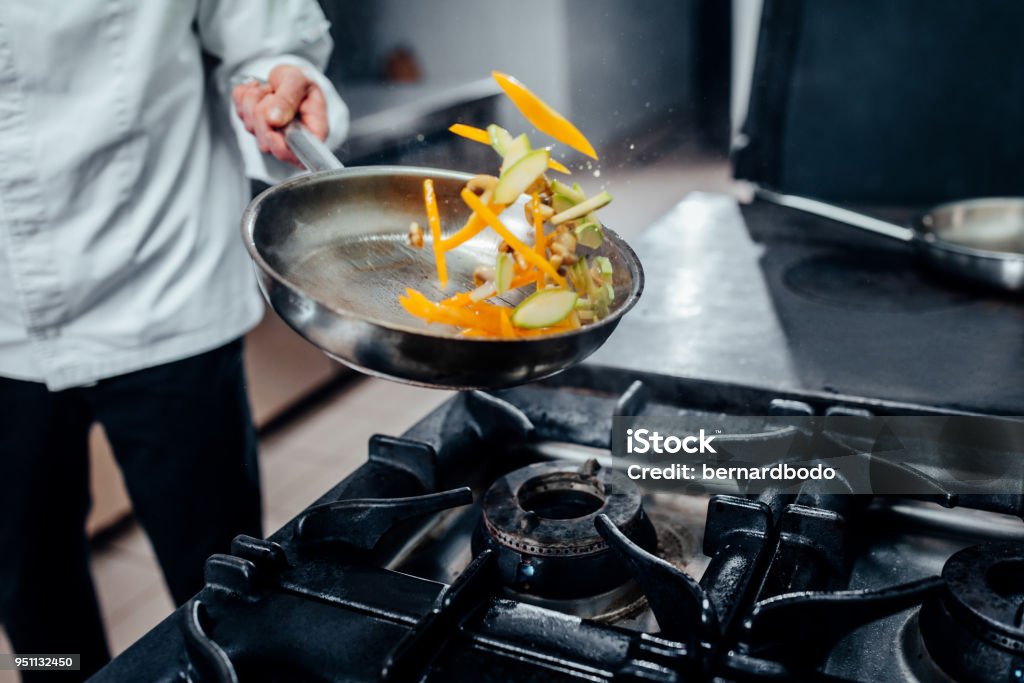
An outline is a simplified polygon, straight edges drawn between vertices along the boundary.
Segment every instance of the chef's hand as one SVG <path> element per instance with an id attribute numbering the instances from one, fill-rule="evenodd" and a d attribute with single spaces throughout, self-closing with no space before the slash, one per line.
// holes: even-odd
<path id="1" fill-rule="evenodd" d="M 326 101 L 320 88 L 297 67 L 289 65 L 279 65 L 270 72 L 267 82 L 251 81 L 236 86 L 232 93 L 234 105 L 247 130 L 257 138 L 260 150 L 288 163 L 302 167 L 299 161 L 287 146 L 282 129 L 298 115 L 305 127 L 322 140 L 326 138 L 328 131 Z"/>

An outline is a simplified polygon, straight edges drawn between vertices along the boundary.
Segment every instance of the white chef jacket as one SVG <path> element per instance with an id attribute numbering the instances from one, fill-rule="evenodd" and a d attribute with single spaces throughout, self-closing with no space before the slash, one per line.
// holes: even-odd
<path id="1" fill-rule="evenodd" d="M 328 25 L 315 0 L 35 0 L 0 3 L 0 376 L 44 382 L 54 391 L 188 357 L 217 347 L 243 334 L 258 322 L 264 310 L 240 236 L 239 221 L 249 193 L 245 171 L 269 182 L 280 178 L 284 165 L 259 153 L 254 139 L 244 131 L 230 103 L 231 80 L 240 76 L 266 77 L 273 66 L 287 61 L 300 66 L 317 81 L 327 98 L 331 145 L 339 143 L 347 130 L 348 112 L 336 91 L 320 72 L 332 48 Z"/>

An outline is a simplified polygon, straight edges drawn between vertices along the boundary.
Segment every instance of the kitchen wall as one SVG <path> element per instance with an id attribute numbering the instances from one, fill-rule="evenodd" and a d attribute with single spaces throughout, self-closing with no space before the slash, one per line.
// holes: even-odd
<path id="1" fill-rule="evenodd" d="M 567 0 L 521 0 L 515 3 L 499 0 L 433 0 L 426 2 L 411 0 L 379 0 L 373 28 L 374 43 L 381 54 L 400 44 L 410 45 L 422 62 L 426 78 L 440 80 L 470 80 L 487 76 L 493 68 L 514 74 L 541 92 L 549 93 L 552 106 L 568 109 L 568 67 L 565 57 L 565 41 L 567 33 Z"/>
<path id="2" fill-rule="evenodd" d="M 332 72 L 347 81 L 375 77 L 385 55 L 400 44 L 411 48 L 419 60 L 426 80 L 444 84 L 486 77 L 493 68 L 516 75 L 579 125 L 598 147 L 628 131 L 641 127 L 647 119 L 669 113 L 686 117 L 696 102 L 694 79 L 697 0 L 623 2 L 618 0 L 523 0 L 515 3 L 499 0 L 377 0 L 321 0 L 336 27 L 337 59 Z M 499 114 L 502 121 L 521 128 L 521 120 L 506 103 Z"/>
<path id="3" fill-rule="evenodd" d="M 568 52 L 570 110 L 575 123 L 588 134 L 597 146 L 643 127 L 645 122 L 655 117 L 668 117 L 692 122 L 691 110 L 696 102 L 695 89 L 696 1 L 660 2 L 649 0 L 626 2 L 619 0 L 568 0 L 569 30 L 563 40 L 573 48 Z"/>

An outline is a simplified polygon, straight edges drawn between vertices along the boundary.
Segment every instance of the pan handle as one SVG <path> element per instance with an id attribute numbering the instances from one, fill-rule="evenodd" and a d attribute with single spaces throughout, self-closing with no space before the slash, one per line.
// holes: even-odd
<path id="1" fill-rule="evenodd" d="M 911 242 L 914 238 L 914 231 L 909 228 L 871 217 L 846 209 L 813 199 L 792 195 L 783 194 L 762 188 L 757 188 L 754 193 L 757 198 L 780 206 L 796 209 L 814 215 L 832 220 L 879 235 L 905 242 Z"/>
<path id="2" fill-rule="evenodd" d="M 345 166 L 336 158 L 328 146 L 312 133 L 296 118 L 291 121 L 284 129 L 286 144 L 304 166 L 311 172 L 340 169 Z M 230 83 L 232 88 L 247 82 L 255 81 L 261 83 L 267 83 L 264 79 L 253 76 L 242 75 L 232 79 Z"/>
<path id="3" fill-rule="evenodd" d="M 309 171 L 314 172 L 339 169 L 343 168 L 343 164 L 336 158 L 328 146 L 296 119 L 289 123 L 285 128 L 284 133 L 287 144 L 290 149 Z"/>

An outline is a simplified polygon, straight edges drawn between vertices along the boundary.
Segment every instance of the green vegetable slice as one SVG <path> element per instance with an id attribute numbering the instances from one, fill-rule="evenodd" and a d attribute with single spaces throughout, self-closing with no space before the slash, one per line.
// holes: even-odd
<path id="1" fill-rule="evenodd" d="M 576 205 L 572 200 L 563 195 L 556 193 L 552 193 L 552 208 L 555 214 L 558 214 L 571 208 Z"/>
<path id="2" fill-rule="evenodd" d="M 525 156 L 533 150 L 525 133 L 520 135 L 510 141 L 506 146 L 506 150 L 499 175 L 503 175 L 507 169 L 509 169 Z M 550 158 L 550 153 L 548 150 L 548 158 Z"/>
<path id="3" fill-rule="evenodd" d="M 553 216 L 550 221 L 553 225 L 557 225 L 572 220 L 580 218 L 609 204 L 613 198 L 607 191 L 602 191 L 601 193 L 574 206 Z"/>
<path id="4" fill-rule="evenodd" d="M 495 124 L 491 124 L 486 129 L 490 139 L 490 143 L 492 147 L 500 156 L 504 157 L 513 139 L 510 133 L 505 129 Z"/>
<path id="5" fill-rule="evenodd" d="M 604 238 L 601 222 L 592 214 L 590 214 L 574 228 L 574 232 L 577 242 L 581 245 L 593 249 L 595 249 L 603 244 Z"/>
<path id="6" fill-rule="evenodd" d="M 496 291 L 498 295 L 503 295 L 509 290 L 513 279 L 515 261 L 514 257 L 511 253 L 501 252 L 497 256 L 495 274 L 495 279 Z"/>
<path id="7" fill-rule="evenodd" d="M 586 256 L 581 256 L 577 262 L 568 268 L 567 275 L 570 282 L 581 297 L 587 296 L 590 289 L 590 278 Z"/>
<path id="8" fill-rule="evenodd" d="M 551 189 L 554 194 L 562 195 L 566 199 L 570 201 L 573 206 L 587 200 L 584 194 L 580 189 L 578 183 L 572 187 L 554 178 L 551 182 Z"/>
<path id="9" fill-rule="evenodd" d="M 536 329 L 552 326 L 562 321 L 573 312 L 577 299 L 576 293 L 566 289 L 550 289 L 539 291 L 528 297 L 514 309 L 510 321 L 517 327 L 524 329 Z"/>
<path id="10" fill-rule="evenodd" d="M 494 202 L 507 205 L 515 202 L 524 191 L 540 176 L 545 172 L 551 154 L 545 148 L 528 153 L 501 174 L 494 192 Z"/>

